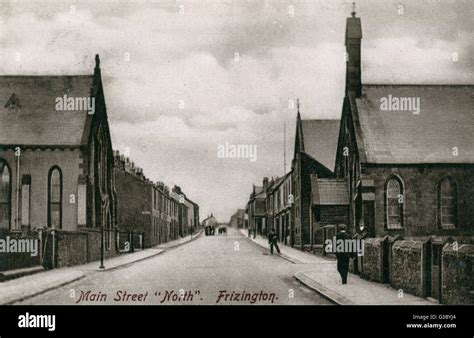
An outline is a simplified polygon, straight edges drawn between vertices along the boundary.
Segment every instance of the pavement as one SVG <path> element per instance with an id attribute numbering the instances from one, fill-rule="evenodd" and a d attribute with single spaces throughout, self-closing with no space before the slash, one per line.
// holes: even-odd
<path id="1" fill-rule="evenodd" d="M 187 243 L 198 238 L 201 234 L 201 231 L 195 235 L 175 240 L 159 246 L 131 253 L 122 254 L 122 255 L 105 260 L 103 269 L 99 268 L 99 261 L 96 261 L 81 265 L 50 270 L 45 271 L 41 269 L 36 269 L 38 273 L 33 274 L 26 276 L 9 280 L 0 284 L 0 305 L 16 303 L 42 294 L 55 289 L 75 282 L 85 277 L 90 272 L 103 272 L 125 267 L 140 261 L 154 257 L 170 249 Z"/>
<path id="2" fill-rule="evenodd" d="M 288 260 L 296 264 L 312 264 L 311 269 L 306 269 L 296 272 L 294 276 L 299 281 L 333 302 L 340 305 L 437 305 L 435 302 L 403 292 L 403 290 L 396 290 L 386 284 L 375 283 L 361 278 L 357 275 L 349 273 L 348 278 L 348 284 L 342 285 L 336 266 L 335 259 L 325 258 L 298 250 L 284 245 L 279 245 L 281 252 L 281 258 Z M 268 240 L 260 236 L 256 236 L 256 238 L 249 238 L 255 243 L 269 250 Z M 241 233 L 248 238 L 248 230 L 240 229 Z"/>

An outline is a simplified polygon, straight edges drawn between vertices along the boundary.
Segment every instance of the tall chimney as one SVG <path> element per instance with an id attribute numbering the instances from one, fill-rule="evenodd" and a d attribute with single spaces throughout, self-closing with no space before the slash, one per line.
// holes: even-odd
<path id="1" fill-rule="evenodd" d="M 263 191 L 265 192 L 267 190 L 269 181 L 268 178 L 269 177 L 264 177 L 263 182 Z"/>
<path id="2" fill-rule="evenodd" d="M 351 17 L 347 18 L 346 25 L 346 30 L 345 43 L 347 56 L 346 67 L 346 86 L 345 95 L 348 96 L 349 92 L 352 92 L 352 95 L 357 98 L 361 96 L 361 41 L 362 37 L 361 20 L 356 17 L 355 7 L 355 3 L 353 3 L 354 8 Z"/>

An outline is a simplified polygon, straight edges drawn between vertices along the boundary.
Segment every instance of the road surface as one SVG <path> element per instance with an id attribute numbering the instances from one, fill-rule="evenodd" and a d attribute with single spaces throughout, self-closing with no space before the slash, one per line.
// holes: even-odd
<path id="1" fill-rule="evenodd" d="M 307 264 L 295 264 L 276 256 L 269 255 L 268 251 L 243 236 L 237 229 L 228 228 L 228 236 L 201 236 L 193 241 L 150 258 L 114 270 L 90 272 L 81 280 L 25 300 L 16 304 L 46 304 L 50 305 L 101 304 L 174 305 L 178 304 L 195 305 L 211 305 L 215 304 L 238 305 L 256 304 L 263 305 L 283 305 L 296 304 L 301 305 L 332 304 L 327 300 L 293 278 L 295 272 L 312 268 Z"/>

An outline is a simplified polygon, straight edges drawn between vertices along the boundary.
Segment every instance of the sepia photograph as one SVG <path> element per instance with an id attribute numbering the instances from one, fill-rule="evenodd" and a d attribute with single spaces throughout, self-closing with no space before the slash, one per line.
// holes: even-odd
<path id="1" fill-rule="evenodd" d="M 406 333 L 474 336 L 474 330 L 463 311 L 472 312 L 474 293 L 474 0 L 47 0 L 1 0 L 0 13 L 0 312 L 14 314 L 9 324 L 21 333 L 60 333 L 61 313 L 108 312 L 119 306 L 127 311 L 108 323 L 136 312 L 167 308 L 179 312 L 191 307 L 256 308 L 263 313 L 273 308 L 293 308 L 353 318 L 393 316 L 394 327 Z"/>

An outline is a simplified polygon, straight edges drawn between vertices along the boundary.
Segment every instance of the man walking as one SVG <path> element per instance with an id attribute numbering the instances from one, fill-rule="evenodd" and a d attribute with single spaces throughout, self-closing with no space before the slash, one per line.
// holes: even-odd
<path id="1" fill-rule="evenodd" d="M 273 247 L 275 247 L 278 253 L 279 254 L 280 254 L 280 250 L 278 246 L 278 238 L 276 234 L 275 229 L 272 229 L 268 234 L 268 239 L 270 246 L 270 252 L 272 256 L 273 254 Z"/>
<path id="2" fill-rule="evenodd" d="M 342 280 L 342 284 L 347 284 L 347 278 L 349 266 L 349 259 L 352 254 L 343 250 L 342 252 L 336 250 L 337 264 L 337 269 L 340 275 Z M 351 239 L 349 235 L 346 232 L 346 225 L 342 224 L 338 225 L 339 232 L 336 236 L 336 241 L 339 243 L 341 240 L 345 242 Z M 344 248 L 346 245 L 341 246 Z"/>

